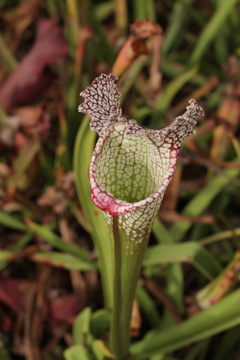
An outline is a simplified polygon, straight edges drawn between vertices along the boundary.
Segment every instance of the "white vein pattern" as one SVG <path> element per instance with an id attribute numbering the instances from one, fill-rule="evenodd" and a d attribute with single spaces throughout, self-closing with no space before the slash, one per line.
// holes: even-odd
<path id="1" fill-rule="evenodd" d="M 171 125 L 161 130 L 153 130 L 144 128 L 134 120 L 123 116 L 120 107 L 120 94 L 116 85 L 117 77 L 112 74 L 108 75 L 102 74 L 84 91 L 80 95 L 86 98 L 84 103 L 79 106 L 79 111 L 89 114 L 91 118 L 90 128 L 98 132 L 99 136 L 92 158 L 90 166 L 90 178 L 92 199 L 96 206 L 114 216 L 119 216 L 119 226 L 126 237 L 140 243 L 143 239 L 149 235 L 153 221 L 156 216 L 166 189 L 173 176 L 181 144 L 186 137 L 195 133 L 194 127 L 198 116 L 204 115 L 203 109 L 199 106 L 195 100 L 190 100 L 186 112 L 175 120 Z M 111 217 L 106 215 L 106 220 L 110 226 Z"/>

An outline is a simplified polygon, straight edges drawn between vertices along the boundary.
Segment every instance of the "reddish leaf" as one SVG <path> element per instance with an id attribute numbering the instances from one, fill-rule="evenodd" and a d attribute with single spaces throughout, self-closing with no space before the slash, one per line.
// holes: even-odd
<path id="1" fill-rule="evenodd" d="M 24 294 L 28 291 L 30 284 L 29 282 L 19 279 L 4 279 L 0 280 L 0 301 L 2 302 L 9 307 L 19 312 L 20 310 L 20 312 L 24 311 L 25 307 L 24 300 Z"/>
<path id="2" fill-rule="evenodd" d="M 67 55 L 68 53 L 68 46 L 64 40 L 61 28 L 50 19 L 40 19 L 37 24 L 37 33 L 35 41 L 32 48 L 29 52 L 23 59 L 17 69 L 13 71 L 0 88 L 0 105 L 7 111 L 15 107 L 27 104 L 37 97 L 50 83 L 53 78 L 53 74 L 47 67 L 47 65 L 56 63 L 58 59 Z"/>
<path id="3" fill-rule="evenodd" d="M 83 307 L 82 305 L 77 298 L 73 295 L 67 295 L 58 298 L 54 300 L 50 303 L 49 309 L 51 318 L 58 321 L 69 323 L 73 323 L 77 315 Z"/>

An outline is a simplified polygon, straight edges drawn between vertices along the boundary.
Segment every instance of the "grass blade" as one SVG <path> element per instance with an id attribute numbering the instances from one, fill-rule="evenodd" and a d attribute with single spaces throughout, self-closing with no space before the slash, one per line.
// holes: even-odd
<path id="1" fill-rule="evenodd" d="M 143 266 L 149 266 L 167 263 L 184 262 L 190 263 L 194 266 L 205 276 L 209 279 L 211 279 L 215 276 L 218 275 L 222 268 L 216 259 L 206 250 L 199 244 L 195 242 L 186 242 L 188 243 L 174 244 L 162 244 L 150 247 L 147 251 L 143 262 Z"/>
<path id="2" fill-rule="evenodd" d="M 239 170 L 237 169 L 226 170 L 225 172 L 227 176 L 220 174 L 216 176 L 200 191 L 198 193 L 185 207 L 182 212 L 183 215 L 197 216 L 201 214 L 209 205 L 216 196 L 222 191 L 223 187 L 229 183 L 229 179 L 228 176 L 235 177 L 239 174 Z M 170 233 L 175 242 L 180 241 L 192 225 L 191 222 L 177 222 L 170 228 Z"/>
<path id="3" fill-rule="evenodd" d="M 132 354 L 138 359 L 144 359 L 155 354 L 163 352 L 165 353 L 174 351 L 180 348 L 214 335 L 240 324 L 240 310 L 239 306 L 240 296 L 240 289 L 238 289 L 225 298 L 217 304 L 212 306 L 207 310 L 187 320 L 182 323 L 163 330 L 155 330 L 151 331 L 145 336 L 143 340 L 132 345 L 131 350 Z"/>
<path id="4" fill-rule="evenodd" d="M 174 97 L 177 93 L 183 86 L 186 83 L 196 74 L 198 70 L 198 66 L 195 66 L 180 75 L 169 83 L 165 88 L 156 101 L 156 103 L 154 107 L 153 115 L 150 123 L 151 125 L 155 125 L 159 124 L 159 122 L 171 103 Z"/>
<path id="5" fill-rule="evenodd" d="M 90 260 L 90 253 L 86 250 L 79 247 L 73 244 L 65 242 L 62 238 L 54 233 L 44 225 L 39 225 L 32 222 L 29 222 L 29 229 L 34 233 L 42 237 L 43 239 L 54 247 L 67 253 L 71 254 L 76 257 L 78 257 L 83 260 L 88 262 L 92 262 Z"/>
<path id="6" fill-rule="evenodd" d="M 36 262 L 39 263 L 48 264 L 52 266 L 63 268 L 69 270 L 78 270 L 80 271 L 93 270 L 98 268 L 94 262 L 84 261 L 84 260 L 70 254 L 51 251 L 52 252 L 37 252 L 32 255 L 31 254 L 31 259 Z"/>
<path id="7" fill-rule="evenodd" d="M 214 14 L 208 23 L 204 28 L 194 49 L 190 58 L 189 63 L 191 65 L 195 64 L 200 61 L 206 49 L 216 36 L 225 22 L 227 18 L 232 12 L 234 8 L 238 1 L 239 0 L 229 0 L 227 1 L 223 1 Z"/>
<path id="8" fill-rule="evenodd" d="M 10 214 L 7 214 L 7 213 L 0 210 L 0 225 L 1 225 L 8 228 L 19 231 L 25 231 L 27 230 L 27 226 L 20 220 L 14 216 Z"/>
<path id="9" fill-rule="evenodd" d="M 153 301 L 147 291 L 140 285 L 138 285 L 136 293 L 136 296 L 142 311 L 146 317 L 149 323 L 152 327 L 156 327 L 159 326 L 161 318 L 157 309 L 155 306 Z"/>

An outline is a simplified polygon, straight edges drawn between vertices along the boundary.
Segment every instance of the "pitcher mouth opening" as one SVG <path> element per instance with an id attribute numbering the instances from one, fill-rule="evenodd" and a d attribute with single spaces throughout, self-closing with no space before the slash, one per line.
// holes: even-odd
<path id="1" fill-rule="evenodd" d="M 147 198 L 156 192 L 160 185 L 169 166 L 169 161 L 162 157 L 160 152 L 148 136 L 140 136 L 136 138 L 126 134 L 126 126 L 118 122 L 112 130 L 110 135 L 104 141 L 101 152 L 98 156 L 96 164 L 96 179 L 99 184 L 103 188 L 115 198 L 122 202 L 133 203 L 139 202 Z"/>
<path id="2" fill-rule="evenodd" d="M 133 137 L 127 133 L 125 124 L 120 123 L 116 123 L 107 136 L 100 137 L 97 143 L 92 159 L 90 167 L 90 175 L 92 199 L 96 206 L 112 215 L 117 215 L 129 212 L 153 201 L 159 197 L 163 193 L 171 178 L 174 170 L 177 156 L 177 152 L 167 148 L 157 146 L 155 139 L 148 135 L 144 135 L 137 137 Z"/>

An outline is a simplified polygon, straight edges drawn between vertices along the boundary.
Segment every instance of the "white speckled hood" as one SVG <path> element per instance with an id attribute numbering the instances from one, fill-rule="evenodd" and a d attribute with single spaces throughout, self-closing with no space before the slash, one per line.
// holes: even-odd
<path id="1" fill-rule="evenodd" d="M 149 217 L 155 217 L 167 186 L 172 178 L 181 144 L 186 137 L 195 133 L 196 117 L 204 114 L 202 109 L 195 100 L 191 100 L 186 112 L 175 120 L 171 125 L 161 130 L 153 130 L 144 128 L 133 119 L 124 117 L 120 108 L 120 95 L 116 83 L 117 77 L 112 74 L 108 75 L 102 74 L 84 91 L 80 95 L 86 98 L 84 103 L 79 106 L 79 111 L 89 114 L 92 120 L 90 125 L 91 129 L 97 131 L 100 136 L 93 154 L 90 167 L 90 178 L 92 199 L 96 206 L 114 216 L 124 215 L 135 210 L 139 209 L 137 218 L 141 217 L 141 222 Z"/>

